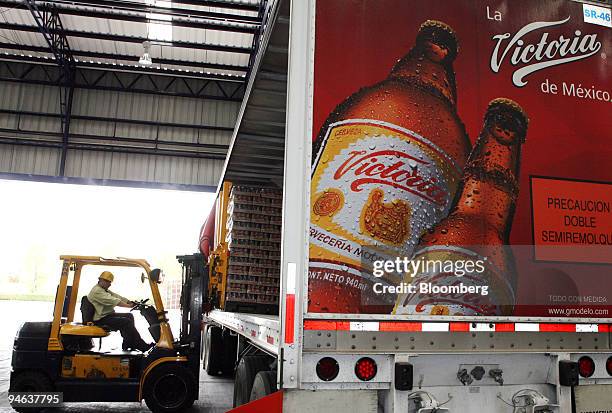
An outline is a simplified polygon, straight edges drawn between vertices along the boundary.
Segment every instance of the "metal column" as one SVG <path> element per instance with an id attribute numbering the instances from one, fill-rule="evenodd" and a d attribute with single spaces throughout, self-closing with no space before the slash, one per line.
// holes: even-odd
<path id="1" fill-rule="evenodd" d="M 26 0 L 26 4 L 32 15 L 41 33 L 44 37 L 50 49 L 54 55 L 61 72 L 58 82 L 60 99 L 61 123 L 62 138 L 61 153 L 59 169 L 59 176 L 64 176 L 70 129 L 70 125 L 74 90 L 75 69 L 76 65 L 60 18 L 56 8 L 52 6 L 47 6 L 41 10 L 38 6 L 35 0 Z"/>

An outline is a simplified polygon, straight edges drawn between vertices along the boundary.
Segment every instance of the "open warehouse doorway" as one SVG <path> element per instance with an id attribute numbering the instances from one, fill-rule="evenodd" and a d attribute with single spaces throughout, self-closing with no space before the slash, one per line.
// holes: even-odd
<path id="1" fill-rule="evenodd" d="M 196 249 L 199 228 L 198 223 L 204 221 L 204 212 L 209 210 L 214 195 L 209 192 L 127 187 L 87 185 L 7 180 L 0 180 L 1 205 L 0 226 L 2 233 L 0 240 L 0 305 L 2 313 L 13 317 L 2 317 L 0 323 L 7 334 L 0 337 L 0 348 L 10 350 L 15 331 L 23 320 L 42 320 L 51 317 L 52 307 L 61 269 L 60 254 L 92 256 L 143 258 L 155 267 L 163 269 L 167 277 L 160 291 L 169 311 L 178 310 L 181 280 L 181 269 L 175 255 L 192 252 Z M 140 277 L 127 275 L 114 282 L 113 289 L 123 295 L 139 295 Z M 97 275 L 85 272 L 80 292 L 96 283 Z"/>
<path id="2" fill-rule="evenodd" d="M 4 333 L 0 335 L 0 398 L 6 402 L 11 354 L 15 333 L 24 321 L 50 321 L 53 317 L 53 306 L 62 268 L 61 255 L 143 258 L 154 268 L 162 268 L 166 277 L 159 287 L 172 329 L 178 334 L 180 322 L 181 267 L 175 256 L 196 251 L 200 224 L 212 204 L 214 195 L 208 186 L 197 192 L 194 185 L 185 190 L 145 187 L 125 187 L 42 182 L 0 179 L 0 229 L 0 259 L 3 264 L 0 270 L 0 328 Z M 146 284 L 141 284 L 140 270 L 136 268 L 108 268 L 97 266 L 88 266 L 83 269 L 77 297 L 85 296 L 95 284 L 102 270 L 109 269 L 116 275 L 111 290 L 132 300 L 153 299 Z M 121 350 L 122 338 L 118 331 L 102 339 L 100 350 L 109 351 Z M 146 319 L 135 313 L 136 328 L 147 343 L 153 342 Z M 126 407 L 93 405 L 78 405 L 80 409 L 117 409 L 124 412 Z M 11 411 L 7 404 L 0 402 L 0 411 Z M 227 389 L 227 383 L 213 383 L 212 386 Z M 81 321 L 81 315 L 77 308 L 74 321 Z M 133 406 L 136 412 L 145 407 Z"/>

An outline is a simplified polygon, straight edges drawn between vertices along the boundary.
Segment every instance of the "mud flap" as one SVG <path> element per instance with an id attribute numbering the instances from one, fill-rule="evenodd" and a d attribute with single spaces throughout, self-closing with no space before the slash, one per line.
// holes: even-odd
<path id="1" fill-rule="evenodd" d="M 248 403 L 228 411 L 227 413 L 282 413 L 283 397 L 283 391 L 278 391 L 267 396 L 257 400 Z"/>

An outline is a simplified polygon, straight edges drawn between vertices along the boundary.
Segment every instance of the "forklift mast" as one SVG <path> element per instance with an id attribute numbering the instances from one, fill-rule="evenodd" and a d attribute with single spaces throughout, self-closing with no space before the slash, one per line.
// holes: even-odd
<path id="1" fill-rule="evenodd" d="M 199 367 L 201 347 L 201 340 L 204 304 L 208 302 L 208 278 L 209 280 L 208 267 L 204 264 L 204 259 L 202 254 L 197 253 L 192 255 L 184 255 L 176 257 L 179 262 L 182 266 L 182 289 L 180 302 L 181 310 L 180 344 L 189 350 L 188 365 L 198 379 L 199 376 Z"/>

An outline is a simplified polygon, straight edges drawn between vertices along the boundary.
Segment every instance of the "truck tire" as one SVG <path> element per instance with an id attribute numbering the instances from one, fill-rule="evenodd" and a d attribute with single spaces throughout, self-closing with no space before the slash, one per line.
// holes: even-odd
<path id="1" fill-rule="evenodd" d="M 223 352 L 224 354 L 222 331 L 220 327 L 209 325 L 206 329 L 205 337 L 204 358 L 203 367 L 207 374 L 213 376 L 217 376 L 223 373 Z"/>
<path id="2" fill-rule="evenodd" d="M 16 373 L 11 378 L 9 392 L 50 392 L 54 391 L 54 386 L 48 376 L 41 372 L 37 371 L 24 371 L 20 373 Z M 32 408 L 18 407 L 13 409 L 21 413 L 30 413 L 39 412 L 43 410 L 42 408 Z"/>
<path id="3" fill-rule="evenodd" d="M 272 371 L 261 371 L 256 374 L 250 396 L 250 401 L 257 400 L 273 393 L 277 391 L 277 376 L 276 372 Z"/>
<path id="4" fill-rule="evenodd" d="M 238 337 L 231 334 L 229 330 L 223 330 L 223 363 L 222 368 L 223 374 L 229 376 L 233 376 L 235 368 L 236 368 L 237 354 Z"/>
<path id="5" fill-rule="evenodd" d="M 197 383 L 192 373 L 187 367 L 174 363 L 165 363 L 153 369 L 149 374 L 145 381 L 143 391 L 143 396 L 146 404 L 153 413 L 171 413 L 180 412 L 192 406 L 196 397 L 197 387 Z"/>
<path id="6" fill-rule="evenodd" d="M 250 355 L 242 357 L 237 367 L 234 382 L 233 407 L 237 407 L 247 403 L 250 401 L 251 393 L 256 375 L 261 371 L 266 371 L 270 369 L 268 358 L 267 356 L 259 355 Z"/>

